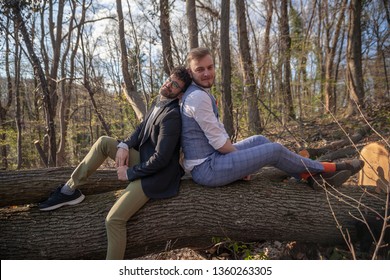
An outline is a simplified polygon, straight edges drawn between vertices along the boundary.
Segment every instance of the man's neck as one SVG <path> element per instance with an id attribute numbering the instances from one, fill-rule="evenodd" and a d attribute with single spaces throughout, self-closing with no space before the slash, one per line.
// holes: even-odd
<path id="1" fill-rule="evenodd" d="M 193 81 L 193 85 L 194 85 L 204 90 L 209 93 L 211 89 L 211 87 L 209 88 L 202 87 L 202 86 Z"/>

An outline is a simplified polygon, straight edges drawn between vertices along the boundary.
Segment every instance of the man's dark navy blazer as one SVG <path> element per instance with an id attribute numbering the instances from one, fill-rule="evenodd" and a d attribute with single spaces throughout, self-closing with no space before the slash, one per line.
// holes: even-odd
<path id="1" fill-rule="evenodd" d="M 133 181 L 137 179 L 141 179 L 141 183 L 144 193 L 150 198 L 166 198 L 174 196 L 178 193 L 180 183 L 180 179 L 184 172 L 179 163 L 180 148 L 181 122 L 180 108 L 177 99 L 159 109 L 152 119 L 148 123 L 148 118 L 153 110 L 154 106 L 150 110 L 145 119 L 128 138 L 124 142 L 130 147 L 140 152 L 140 163 L 127 170 L 127 174 L 129 181 Z"/>

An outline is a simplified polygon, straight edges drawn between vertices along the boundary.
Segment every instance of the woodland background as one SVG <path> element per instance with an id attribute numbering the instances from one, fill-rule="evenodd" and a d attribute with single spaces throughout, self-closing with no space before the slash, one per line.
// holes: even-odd
<path id="1" fill-rule="evenodd" d="M 217 99 L 222 120 L 233 141 L 260 133 L 297 151 L 306 147 L 323 147 L 331 141 L 345 138 L 345 131 L 352 132 L 369 124 L 377 132 L 364 136 L 363 144 L 375 141 L 388 142 L 390 135 L 390 91 L 389 87 L 390 39 L 390 8 L 388 0 L 365 1 L 349 0 L 221 0 L 217 1 L 181 0 L 116 0 L 92 1 L 80 0 L 36 1 L 2 0 L 0 6 L 0 151 L 2 175 L 18 178 L 30 169 L 39 168 L 38 172 L 46 172 L 42 167 L 74 166 L 82 159 L 96 139 L 103 134 L 124 139 L 143 118 L 149 105 L 157 94 L 160 86 L 173 66 L 185 63 L 186 53 L 195 46 L 208 46 L 212 52 L 216 63 L 217 73 L 215 86 L 212 90 Z M 58 227 L 58 220 L 53 213 L 53 223 L 48 223 L 33 205 L 39 198 L 29 199 L 33 188 L 41 197 L 47 197 L 53 178 L 37 178 L 46 182 L 31 188 L 33 176 L 28 176 L 26 196 L 5 194 L 11 197 L 21 197 L 33 203 L 31 207 L 3 207 L 0 220 L 6 228 L 12 229 L 12 235 L 3 234 L 11 239 L 1 244 L 3 253 L 20 252 L 35 245 L 42 251 L 42 244 L 24 244 L 34 239 L 26 238 L 26 234 L 34 234 L 23 222 L 27 210 L 31 225 L 43 220 L 44 229 Z M 299 198 L 288 203 L 302 202 L 307 196 L 307 190 L 291 182 L 279 183 L 285 185 L 283 190 L 263 179 L 242 185 L 259 193 L 258 185 L 265 184 L 275 192 L 289 190 Z M 233 242 L 228 244 L 215 240 L 217 246 L 209 249 L 215 253 L 219 251 L 221 243 L 231 251 L 246 254 L 246 244 Z M 100 198 L 103 211 L 115 199 L 109 194 L 91 196 L 91 203 Z M 97 224 L 101 226 L 97 247 L 100 253 L 105 251 L 104 227 L 99 213 Z M 279 252 L 299 247 L 289 242 L 270 241 Z M 304 249 L 306 256 L 297 258 L 318 258 L 318 250 Z M 243 207 L 239 221 L 244 212 L 257 213 L 247 206 L 234 201 L 236 207 Z M 153 207 L 165 204 L 157 202 L 136 217 L 132 225 Z M 60 213 L 74 217 L 76 212 L 70 207 Z M 236 189 L 232 187 L 222 192 L 230 198 Z M 14 237 L 15 225 L 20 225 L 20 239 Z M 183 184 L 182 193 L 191 190 L 190 183 Z M 207 238 L 203 229 L 197 224 L 200 237 Z M 329 232 L 318 226 L 317 230 L 329 238 Z M 248 236 L 248 223 L 240 237 Z M 334 249 L 329 253 L 320 254 L 332 258 Z M 329 228 L 334 229 L 334 222 L 331 218 Z M 201 201 L 213 199 L 214 193 Z M 214 232 L 209 234 L 214 237 L 223 235 Z M 226 218 L 226 225 L 231 219 L 230 212 Z M 91 208 L 87 202 L 79 207 Z M 192 198 L 182 195 L 177 200 Z M 269 205 L 282 199 L 278 196 Z M 190 232 L 189 225 L 185 225 L 185 232 Z M 17 191 L 23 193 L 21 182 Z M 212 190 L 202 190 L 197 196 Z M 191 251 L 188 258 L 196 258 Z M 322 196 L 315 190 L 312 195 Z M 55 251 L 52 258 L 59 258 Z M 357 185 L 354 177 L 351 185 Z"/>
<path id="2" fill-rule="evenodd" d="M 159 87 L 174 65 L 184 64 L 188 50 L 197 46 L 208 46 L 213 53 L 218 71 L 214 92 L 218 99 L 223 122 L 233 140 L 264 131 L 269 126 L 285 124 L 292 120 L 301 121 L 336 116 L 347 118 L 369 104 L 383 104 L 390 96 L 389 84 L 390 44 L 389 36 L 390 14 L 389 1 L 327 0 L 306 1 L 300 0 L 168 1 L 111 0 L 103 1 L 72 0 L 44 1 L 21 1 L 14 0 L 0 2 L 0 133 L 1 169 L 8 169 L 75 165 L 99 136 L 105 134 L 120 138 L 126 137 L 143 117 L 151 101 L 156 96 Z"/>

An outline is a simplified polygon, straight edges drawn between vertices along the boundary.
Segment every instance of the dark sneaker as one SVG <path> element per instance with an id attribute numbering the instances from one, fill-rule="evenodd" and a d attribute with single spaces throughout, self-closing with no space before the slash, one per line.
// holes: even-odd
<path id="1" fill-rule="evenodd" d="M 347 170 L 351 171 L 351 176 L 355 174 L 361 170 L 364 166 L 365 162 L 362 160 L 357 159 L 353 159 L 351 160 L 347 160 L 340 162 L 336 163 L 336 170 L 340 171 L 343 170 Z"/>
<path id="2" fill-rule="evenodd" d="M 42 211 L 47 211 L 54 210 L 63 206 L 68 205 L 75 205 L 82 202 L 83 201 L 85 197 L 81 192 L 80 190 L 76 189 L 74 193 L 72 195 L 68 195 L 61 193 L 61 191 L 62 185 L 61 185 L 53 192 L 47 200 L 39 204 L 39 209 Z"/>
<path id="3" fill-rule="evenodd" d="M 331 185 L 335 187 L 339 187 L 351 177 L 352 173 L 350 170 L 340 170 L 342 171 L 331 172 L 321 173 L 313 175 L 313 176 L 308 178 L 308 183 L 313 189 L 315 185 L 320 187 L 325 185 Z"/>

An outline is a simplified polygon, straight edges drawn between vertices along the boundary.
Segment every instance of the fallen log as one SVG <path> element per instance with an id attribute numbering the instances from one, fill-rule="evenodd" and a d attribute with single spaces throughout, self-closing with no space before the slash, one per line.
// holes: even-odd
<path id="1" fill-rule="evenodd" d="M 355 146 L 350 146 L 342 148 L 339 149 L 335 151 L 329 152 L 323 155 L 318 158 L 319 161 L 333 161 L 337 159 L 351 157 L 358 157 L 358 155 L 361 149 L 362 149 L 362 145 L 357 145 Z"/>
<path id="2" fill-rule="evenodd" d="M 167 248 L 172 249 L 185 247 L 196 248 L 211 245 L 213 236 L 242 241 L 277 240 L 301 241 L 325 244 L 340 244 L 344 242 L 334 219 L 333 213 L 344 230 L 348 229 L 353 239 L 355 235 L 354 226 L 356 219 L 350 215 L 358 216 L 358 212 L 354 207 L 365 204 L 382 213 L 385 199 L 370 195 L 361 188 L 348 186 L 344 186 L 339 189 L 344 195 L 332 191 L 328 201 L 324 189 L 311 190 L 306 184 L 294 182 L 273 182 L 265 178 L 258 177 L 251 181 L 240 181 L 220 188 L 208 188 L 197 185 L 191 180 L 184 180 L 179 195 L 170 199 L 150 201 L 127 223 L 127 241 L 126 258 L 132 258 L 154 252 L 160 252 Z M 76 206 L 65 207 L 49 212 L 40 212 L 35 205 L 0 208 L 0 259 L 104 259 L 106 250 L 106 237 L 104 219 L 119 193 L 117 190 L 111 192 L 87 196 L 84 202 Z M 332 212 L 329 207 L 329 202 L 332 206 Z"/>
<path id="3" fill-rule="evenodd" d="M 313 158 L 317 158 L 321 160 L 326 160 L 339 158 L 348 156 L 352 153 L 354 156 L 357 152 L 353 147 L 345 150 L 345 153 L 339 151 L 335 154 L 327 156 L 328 153 L 332 153 L 336 150 L 351 144 L 351 143 L 356 144 L 362 140 L 370 131 L 371 133 L 371 128 L 369 125 L 365 125 L 360 128 L 356 130 L 353 134 L 340 140 L 335 141 L 327 145 L 320 148 L 308 148 L 304 149 L 299 152 L 302 156 Z"/>
<path id="4" fill-rule="evenodd" d="M 67 182 L 75 167 L 60 167 L 58 168 L 52 168 L 12 171 L 0 171 L 0 207 L 9 206 L 20 205 L 39 202 L 47 198 L 50 194 L 59 184 Z M 99 170 L 90 177 L 87 183 L 80 188 L 85 194 L 96 194 L 125 188 L 127 184 L 125 182 L 117 180 L 117 175 L 114 169 L 107 169 L 105 170 Z"/>
<path id="5" fill-rule="evenodd" d="M 0 207 L 9 206 L 21 205 L 33 203 L 37 203 L 47 198 L 50 194 L 59 184 L 67 182 L 75 167 L 60 167 L 58 168 L 34 169 L 30 170 L 12 171 L 0 171 Z M 124 189 L 128 183 L 117 180 L 117 175 L 115 169 L 99 169 L 89 178 L 86 184 L 80 187 L 81 191 L 86 195 L 103 193 L 110 191 Z M 272 167 L 267 167 L 262 169 L 258 172 L 258 176 L 278 181 L 287 177 L 286 173 Z"/>

